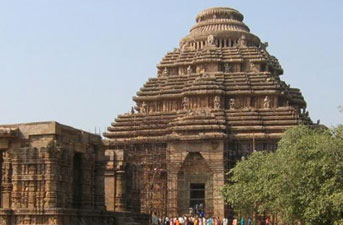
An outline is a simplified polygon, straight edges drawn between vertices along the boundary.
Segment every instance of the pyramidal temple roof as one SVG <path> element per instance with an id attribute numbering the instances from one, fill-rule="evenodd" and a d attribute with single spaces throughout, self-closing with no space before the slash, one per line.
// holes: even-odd
<path id="1" fill-rule="evenodd" d="M 136 104 L 130 113 L 118 116 L 108 129 L 104 136 L 108 138 L 108 143 L 112 145 L 152 141 L 161 142 L 180 140 L 215 139 L 229 138 L 233 139 L 266 138 L 280 138 L 282 133 L 288 128 L 301 123 L 308 124 L 312 123 L 306 110 L 306 103 L 299 89 L 290 86 L 280 79 L 283 70 L 277 59 L 266 51 L 269 44 L 261 42 L 259 38 L 250 32 L 248 26 L 243 23 L 243 15 L 235 9 L 220 7 L 206 9 L 196 16 L 196 24 L 191 28 L 190 33 L 181 40 L 179 48 L 167 53 L 157 66 L 157 76 L 149 79 L 133 98 Z"/>

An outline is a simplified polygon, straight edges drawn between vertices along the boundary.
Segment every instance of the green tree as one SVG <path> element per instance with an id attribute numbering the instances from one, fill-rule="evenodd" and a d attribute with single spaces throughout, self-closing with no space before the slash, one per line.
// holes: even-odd
<path id="1" fill-rule="evenodd" d="M 225 201 L 234 207 L 235 210 L 245 214 L 250 214 L 256 212 L 261 214 L 266 213 L 276 215 L 284 222 L 293 223 L 298 220 L 304 224 L 322 225 L 323 224 L 342 224 L 343 214 L 343 126 L 332 129 L 314 129 L 304 126 L 298 126 L 285 132 L 275 153 L 265 153 L 261 152 L 253 153 L 248 159 L 240 161 L 230 172 L 230 181 L 223 187 L 222 191 Z"/>

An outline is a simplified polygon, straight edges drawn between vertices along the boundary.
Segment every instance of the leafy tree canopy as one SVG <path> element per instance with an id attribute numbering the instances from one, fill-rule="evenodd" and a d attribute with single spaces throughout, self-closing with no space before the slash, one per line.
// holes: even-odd
<path id="1" fill-rule="evenodd" d="M 230 171 L 230 181 L 223 187 L 222 192 L 225 202 L 229 204 L 237 211 L 247 215 L 252 215 L 253 213 L 277 215 L 282 221 L 289 223 L 299 221 L 305 224 L 318 225 L 343 224 L 343 126 L 331 129 L 314 129 L 304 126 L 298 126 L 285 132 L 280 142 L 276 152 L 256 152 L 252 154 L 247 158 L 237 163 L 235 167 Z"/>

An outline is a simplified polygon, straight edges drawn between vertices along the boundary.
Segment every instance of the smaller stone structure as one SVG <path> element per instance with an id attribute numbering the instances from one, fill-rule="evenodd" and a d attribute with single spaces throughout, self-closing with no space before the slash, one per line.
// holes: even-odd
<path id="1" fill-rule="evenodd" d="M 0 185 L 1 189 L 0 202 L 0 224 L 16 225 L 23 224 L 75 225 L 80 224 L 90 225 L 111 224 L 127 224 L 122 221 L 132 221 L 139 216 L 144 225 L 148 222 L 148 218 L 141 215 L 109 212 L 105 210 L 104 191 L 104 180 L 105 158 L 102 141 L 100 136 L 79 130 L 54 122 L 35 123 L 8 125 L 0 125 Z M 130 217 L 131 219 L 124 219 Z"/>

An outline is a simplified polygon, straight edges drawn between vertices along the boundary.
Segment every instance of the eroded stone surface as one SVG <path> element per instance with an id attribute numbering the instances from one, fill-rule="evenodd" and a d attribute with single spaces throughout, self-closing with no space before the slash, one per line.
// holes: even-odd
<path id="1" fill-rule="evenodd" d="M 54 122 L 42 122 L 37 123 L 6 125 L 0 125 L 0 170 L 1 190 L 0 201 L 0 224 L 16 225 L 23 224 L 75 225 L 82 224 L 93 225 L 106 224 L 113 225 L 116 221 L 129 216 L 124 214 L 107 212 L 105 208 L 104 193 L 104 181 L 105 157 L 102 141 L 100 136 L 79 130 Z M 142 214 L 142 221 L 148 221 Z"/>
<path id="2" fill-rule="evenodd" d="M 167 54 L 157 66 L 157 75 L 147 81 L 134 98 L 136 112 L 118 116 L 105 133 L 106 152 L 110 159 L 106 171 L 106 197 L 106 206 L 118 210 L 130 210 L 150 213 L 154 211 L 161 215 L 173 216 L 187 213 L 193 201 L 191 191 L 192 184 L 205 184 L 204 204 L 207 214 L 222 217 L 227 214 L 219 190 L 225 180 L 225 174 L 237 160 L 253 151 L 267 150 L 274 151 L 282 134 L 288 128 L 302 123 L 307 124 L 312 123 L 305 110 L 306 104 L 299 89 L 292 88 L 279 78 L 284 73 L 277 59 L 266 51 L 268 44 L 260 41 L 243 22 L 243 15 L 236 10 L 229 8 L 210 8 L 200 13 L 196 18 L 196 22 L 189 34 L 180 41 L 180 46 Z"/>

